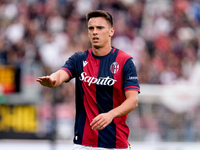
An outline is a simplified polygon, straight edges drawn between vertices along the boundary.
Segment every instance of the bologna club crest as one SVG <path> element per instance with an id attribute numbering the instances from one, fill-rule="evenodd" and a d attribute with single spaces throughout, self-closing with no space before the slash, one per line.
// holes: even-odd
<path id="1" fill-rule="evenodd" d="M 110 71 L 114 74 L 118 72 L 119 68 L 119 64 L 117 62 L 113 62 L 110 67 Z"/>

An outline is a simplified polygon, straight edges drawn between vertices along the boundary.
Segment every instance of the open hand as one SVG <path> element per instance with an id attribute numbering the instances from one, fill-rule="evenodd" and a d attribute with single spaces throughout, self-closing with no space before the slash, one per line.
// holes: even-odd
<path id="1" fill-rule="evenodd" d="M 56 80 L 52 78 L 49 76 L 42 76 L 44 77 L 40 77 L 37 79 L 35 80 L 38 81 L 41 85 L 46 86 L 52 88 L 55 86 Z"/>

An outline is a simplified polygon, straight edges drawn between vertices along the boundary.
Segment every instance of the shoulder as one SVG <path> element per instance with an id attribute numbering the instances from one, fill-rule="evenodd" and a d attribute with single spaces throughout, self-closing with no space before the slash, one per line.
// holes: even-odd
<path id="1" fill-rule="evenodd" d="M 113 52 L 111 52 L 117 55 L 117 57 L 118 57 L 122 59 L 127 59 L 131 57 L 132 56 L 128 54 L 122 50 L 115 47 L 113 47 Z"/>
<path id="2" fill-rule="evenodd" d="M 132 56 L 128 54 L 122 50 L 119 49 L 118 53 L 118 57 L 125 59 L 128 59 L 132 57 Z"/>
<path id="3" fill-rule="evenodd" d="M 128 54 L 122 50 L 116 48 L 115 51 L 116 54 L 117 52 L 116 60 L 121 63 L 124 64 L 125 64 L 126 61 L 133 58 L 132 57 L 132 56 Z"/>
<path id="4" fill-rule="evenodd" d="M 89 52 L 89 50 L 84 50 L 86 51 L 79 51 L 74 53 L 74 55 L 79 56 L 80 57 L 88 54 Z"/>
<path id="5" fill-rule="evenodd" d="M 83 51 L 75 52 L 71 57 L 71 59 L 80 60 L 82 58 L 83 60 L 86 56 L 87 58 L 87 56 L 89 52 L 89 50 L 87 50 Z"/>

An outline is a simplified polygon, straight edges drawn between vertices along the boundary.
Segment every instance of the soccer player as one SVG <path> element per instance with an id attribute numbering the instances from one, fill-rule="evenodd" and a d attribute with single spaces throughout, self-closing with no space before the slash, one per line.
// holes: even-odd
<path id="1" fill-rule="evenodd" d="M 133 59 L 131 56 L 111 45 L 111 38 L 113 35 L 115 30 L 113 26 L 113 18 L 110 13 L 102 10 L 96 10 L 87 13 L 86 17 L 88 28 L 88 33 L 92 47 L 84 52 L 78 52 L 72 55 L 58 71 L 48 76 L 39 77 L 37 80 L 41 85 L 53 88 L 58 86 L 64 82 L 68 82 L 71 78 L 76 78 L 76 115 L 75 120 L 74 143 L 74 150 L 100 149 L 105 150 L 118 149 L 122 150 L 122 149 L 126 150 L 130 149 L 128 140 L 129 128 L 126 123 L 128 113 L 135 109 L 138 104 L 138 94 L 140 91 L 140 87 L 138 81 L 137 74 Z"/>

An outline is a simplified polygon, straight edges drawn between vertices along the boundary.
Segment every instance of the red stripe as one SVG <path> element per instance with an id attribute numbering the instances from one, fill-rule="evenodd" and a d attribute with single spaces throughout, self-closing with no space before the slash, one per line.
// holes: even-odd
<path id="1" fill-rule="evenodd" d="M 125 89 L 128 88 L 135 88 L 139 89 L 139 87 L 137 86 L 127 86 L 129 87 L 125 87 Z"/>
<path id="2" fill-rule="evenodd" d="M 116 49 L 115 47 L 112 53 L 114 53 Z"/>
<path id="3" fill-rule="evenodd" d="M 135 90 L 140 92 L 140 87 L 136 86 L 127 86 L 129 87 L 125 87 L 124 90 L 124 91 L 131 90 Z"/>
<path id="4" fill-rule="evenodd" d="M 83 81 L 83 84 L 82 84 L 84 92 L 84 104 L 86 112 L 86 119 L 82 142 L 83 145 L 97 147 L 98 145 L 98 133 L 97 129 L 96 131 L 91 129 L 90 124 L 94 117 L 95 117 L 99 114 L 97 105 L 96 104 L 96 84 L 91 84 L 89 88 L 89 86 L 88 83 Z M 93 77 L 97 78 L 98 74 L 98 69 L 100 62 L 100 61 L 93 58 L 91 54 L 92 49 L 89 50 L 90 53 L 86 61 L 89 62 L 83 69 L 83 71 L 87 73 L 87 76 Z"/>
<path id="5" fill-rule="evenodd" d="M 69 75 L 69 80 L 72 78 L 72 74 L 67 68 L 63 67 L 60 69 L 63 70 Z"/>
<path id="6" fill-rule="evenodd" d="M 123 89 L 123 83 L 122 85 L 123 79 L 122 73 L 123 67 L 127 59 L 130 58 L 129 56 L 122 51 L 119 51 L 117 56 L 116 61 L 119 65 L 119 70 L 118 72 L 114 74 L 114 79 L 118 81 L 113 85 L 113 108 L 117 108 L 116 107 L 122 104 L 125 99 L 125 96 L 122 89 Z M 126 122 L 127 115 L 120 117 L 114 119 L 114 121 L 116 125 L 116 148 L 127 148 L 128 144 L 128 141 L 129 129 L 125 122 Z M 124 55 L 127 58 L 125 59 L 124 60 Z"/>
<path id="7" fill-rule="evenodd" d="M 136 89 L 128 89 L 124 90 L 125 92 L 131 90 L 138 91 L 140 94 L 140 90 Z"/>

